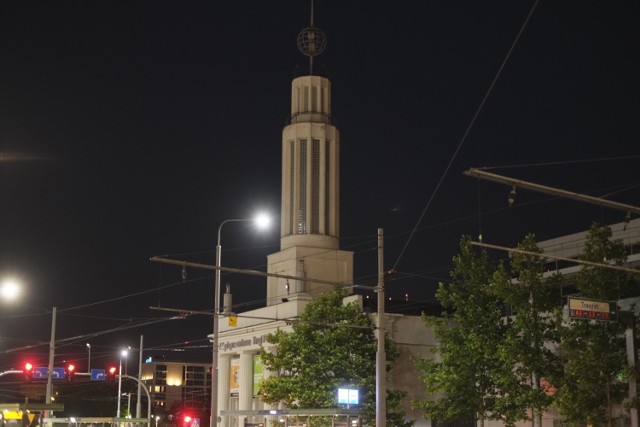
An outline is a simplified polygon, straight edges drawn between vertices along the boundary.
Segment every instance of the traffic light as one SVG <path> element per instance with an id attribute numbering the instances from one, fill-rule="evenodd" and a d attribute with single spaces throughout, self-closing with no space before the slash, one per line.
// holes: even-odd
<path id="1" fill-rule="evenodd" d="M 108 368 L 107 373 L 107 377 L 109 381 L 114 381 L 117 372 L 117 368 L 116 366 L 112 366 Z"/>
<path id="2" fill-rule="evenodd" d="M 75 374 L 75 370 L 76 368 L 74 364 L 71 363 L 66 366 L 66 377 L 68 381 L 74 380 L 73 379 Z"/>
<path id="3" fill-rule="evenodd" d="M 185 415 L 183 418 L 183 427 L 189 427 L 191 424 L 193 420 L 193 418 L 189 415 Z"/>
<path id="4" fill-rule="evenodd" d="M 26 379 L 29 380 L 31 380 L 33 376 L 33 366 L 30 362 L 26 362 L 24 366 L 23 373 L 24 374 Z"/>

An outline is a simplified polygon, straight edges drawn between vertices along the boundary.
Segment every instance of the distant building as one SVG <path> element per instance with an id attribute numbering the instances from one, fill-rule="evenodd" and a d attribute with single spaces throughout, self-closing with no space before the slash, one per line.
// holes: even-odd
<path id="1" fill-rule="evenodd" d="M 544 252 L 547 255 L 564 258 L 576 259 L 583 249 L 588 235 L 588 231 L 584 231 L 578 233 L 562 236 L 544 241 L 539 242 L 538 245 Z M 636 266 L 640 265 L 640 217 L 626 222 L 617 223 L 609 226 L 612 232 L 611 240 L 621 240 L 628 249 L 629 253 L 627 260 L 627 266 Z M 566 275 L 577 272 L 580 268 L 578 264 L 567 261 L 557 261 L 551 260 L 547 265 L 549 269 L 549 273 L 556 272 Z"/>
<path id="2" fill-rule="evenodd" d="M 148 387 L 152 402 L 152 412 L 160 411 L 165 412 L 171 410 L 172 406 L 187 408 L 191 408 L 195 415 L 202 417 L 208 413 L 211 385 L 211 363 L 191 363 L 149 359 L 142 365 L 141 381 Z"/>

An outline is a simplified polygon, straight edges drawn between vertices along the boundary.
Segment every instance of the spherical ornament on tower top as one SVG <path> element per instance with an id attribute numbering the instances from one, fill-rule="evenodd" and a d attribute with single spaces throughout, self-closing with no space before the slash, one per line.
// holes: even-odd
<path id="1" fill-rule="evenodd" d="M 297 42 L 298 47 L 301 53 L 309 57 L 313 57 L 321 54 L 326 47 L 327 40 L 324 33 L 321 29 L 311 26 L 313 27 L 308 27 L 300 31 L 298 35 Z"/>

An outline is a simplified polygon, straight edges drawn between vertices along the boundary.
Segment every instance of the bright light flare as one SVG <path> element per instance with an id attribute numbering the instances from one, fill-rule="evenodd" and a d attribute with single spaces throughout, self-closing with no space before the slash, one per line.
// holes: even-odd
<path id="1" fill-rule="evenodd" d="M 268 214 L 264 213 L 259 213 L 259 214 L 255 216 L 254 221 L 258 229 L 263 230 L 267 229 L 270 227 L 271 223 L 271 218 Z"/>
<path id="2" fill-rule="evenodd" d="M 0 286 L 0 298 L 8 301 L 12 301 L 16 300 L 19 296 L 21 292 L 21 287 L 18 282 L 14 279 L 5 279 Z"/>

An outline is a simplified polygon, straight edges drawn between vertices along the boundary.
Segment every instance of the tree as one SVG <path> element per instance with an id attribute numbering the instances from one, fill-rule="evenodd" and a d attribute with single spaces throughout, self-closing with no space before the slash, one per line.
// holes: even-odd
<path id="1" fill-rule="evenodd" d="M 503 341 L 498 344 L 498 355 L 501 363 L 510 368 L 510 373 L 502 376 L 503 380 L 494 410 L 503 414 L 509 425 L 515 421 L 532 419 L 535 426 L 541 426 L 541 415 L 552 403 L 552 398 L 540 384 L 543 379 L 554 381 L 561 373 L 561 365 L 556 350 L 558 340 L 557 327 L 561 319 L 559 307 L 560 295 L 558 283 L 562 281 L 562 277 L 556 274 L 549 277 L 544 277 L 546 261 L 536 243 L 534 235 L 529 234 L 516 248 L 527 253 L 513 252 L 509 266 L 501 265 L 493 275 L 492 292 L 502 299 L 511 312 L 506 319 L 508 326 Z"/>
<path id="2" fill-rule="evenodd" d="M 433 401 L 414 402 L 414 406 L 424 409 L 427 418 L 439 421 L 450 421 L 463 418 L 472 418 L 481 420 L 499 417 L 495 412 L 496 391 L 499 387 L 498 376 L 502 368 L 496 351 L 506 332 L 506 328 L 502 321 L 502 301 L 489 291 L 489 286 L 494 269 L 489 262 L 486 251 L 474 251 L 467 236 L 462 238 L 461 253 L 453 259 L 454 265 L 449 285 L 440 283 L 436 296 L 445 311 L 441 317 L 422 316 L 428 326 L 432 327 L 440 345 L 434 349 L 435 358 L 416 359 L 416 368 L 422 373 L 427 395 L 434 395 Z"/>
<path id="3" fill-rule="evenodd" d="M 623 403 L 627 392 L 627 384 L 618 379 L 624 375 L 635 379 L 635 374 L 628 371 L 624 333 L 625 326 L 618 322 L 592 321 L 579 319 L 566 321 L 560 329 L 562 344 L 562 359 L 564 363 L 564 376 L 557 386 L 555 405 L 560 411 L 565 422 L 570 425 L 582 425 L 587 424 L 611 426 L 614 421 L 612 407 Z M 630 279 L 626 273 L 602 267 L 582 266 L 579 272 L 571 280 L 582 298 L 614 301 L 624 294 L 630 283 Z M 588 261 L 618 265 L 624 264 L 627 256 L 625 247 L 622 241 L 611 241 L 612 234 L 610 228 L 594 224 L 588 233 L 586 243 L 580 258 Z"/>
<path id="4" fill-rule="evenodd" d="M 264 401 L 271 404 L 282 403 L 288 408 L 337 408 L 337 389 L 346 385 L 360 389 L 362 407 L 365 413 L 364 422 L 370 425 L 375 419 L 375 364 L 377 348 L 373 323 L 356 303 L 343 304 L 343 298 L 347 296 L 346 291 L 338 289 L 323 294 L 308 304 L 297 322 L 293 324 L 291 332 L 279 330 L 268 335 L 265 341 L 273 347 L 268 349 L 262 348 L 260 353 L 265 368 L 277 374 L 266 379 L 261 383 L 260 390 Z M 389 426 L 401 426 L 412 424 L 404 422 L 400 406 L 404 394 L 396 389 L 387 392 L 387 422 Z M 387 355 L 387 372 L 398 355 L 398 350 L 389 339 L 385 339 Z"/>
<path id="5" fill-rule="evenodd" d="M 480 420 L 491 419 L 500 420 L 510 427 L 520 420 L 532 419 L 531 413 L 540 413 L 551 403 L 551 399 L 539 386 L 540 377 L 553 377 L 559 367 L 555 354 L 546 346 L 554 340 L 553 293 L 543 280 L 544 262 L 539 256 L 514 254 L 510 265 L 492 265 L 485 251 L 473 251 L 468 236 L 461 241 L 461 253 L 455 258 L 451 284 L 441 284 L 436 297 L 446 310 L 442 318 L 424 317 L 427 324 L 433 327 L 440 346 L 435 349 L 436 358 L 417 360 L 417 367 L 423 375 L 427 393 L 435 396 L 432 401 L 416 402 L 416 406 L 424 408 L 426 416 L 443 422 L 470 415 Z M 527 236 L 518 249 L 539 252 L 532 236 Z"/>

